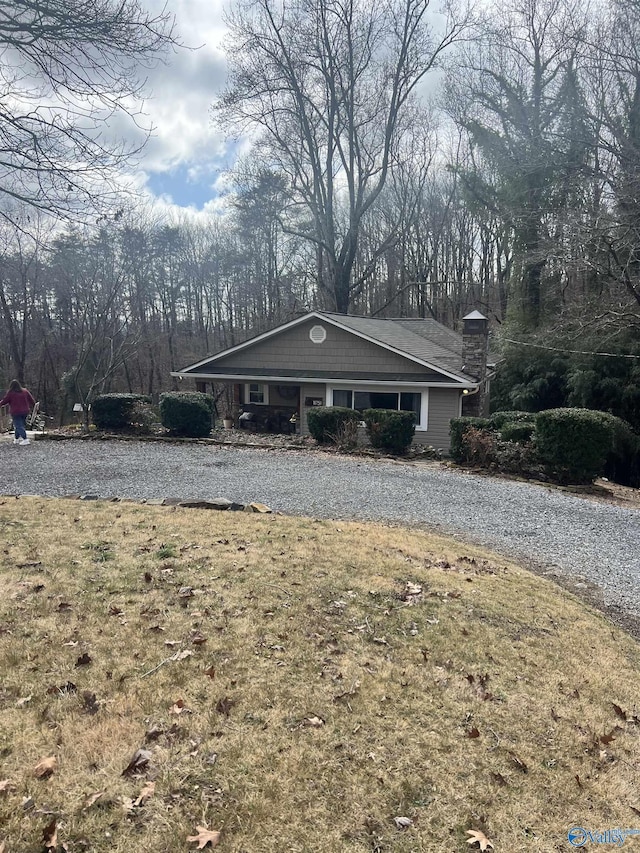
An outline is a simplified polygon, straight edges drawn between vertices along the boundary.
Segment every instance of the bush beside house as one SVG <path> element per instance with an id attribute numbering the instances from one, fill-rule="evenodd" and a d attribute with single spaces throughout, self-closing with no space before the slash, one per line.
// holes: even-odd
<path id="1" fill-rule="evenodd" d="M 361 419 L 361 414 L 357 411 L 344 407 L 329 407 L 323 406 L 310 409 L 307 416 L 309 432 L 316 441 L 321 444 L 336 444 L 341 435 L 349 429 L 348 424 L 358 423 Z"/>
<path id="2" fill-rule="evenodd" d="M 545 477 L 561 483 L 585 484 L 603 475 L 614 481 L 625 485 L 640 486 L 640 439 L 625 421 L 607 413 L 577 408 L 548 409 L 536 414 L 525 412 L 508 412 L 496 413 L 489 418 L 456 418 L 451 421 L 451 456 L 456 462 L 487 467 L 506 473 L 517 473 L 529 477 Z"/>
<path id="3" fill-rule="evenodd" d="M 160 396 L 160 413 L 162 425 L 176 436 L 196 438 L 209 436 L 212 426 L 213 404 L 211 398 L 203 393 L 195 392 L 168 392 Z"/>
<path id="4" fill-rule="evenodd" d="M 146 395 L 121 393 L 111 393 L 97 396 L 92 404 L 91 411 L 93 422 L 97 429 L 120 431 L 133 429 L 140 419 L 142 407 L 149 407 L 152 399 Z"/>
<path id="5" fill-rule="evenodd" d="M 382 409 L 365 409 L 362 414 L 366 429 L 367 435 L 372 447 L 396 454 L 405 454 L 412 443 L 415 431 L 416 418 L 414 412 Z"/>

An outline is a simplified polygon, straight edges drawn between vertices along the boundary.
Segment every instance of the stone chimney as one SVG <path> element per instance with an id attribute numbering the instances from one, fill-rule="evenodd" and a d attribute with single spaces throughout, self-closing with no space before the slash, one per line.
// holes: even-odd
<path id="1" fill-rule="evenodd" d="M 462 341 L 462 372 L 479 383 L 479 388 L 477 392 L 472 391 L 463 397 L 462 415 L 467 416 L 485 416 L 488 412 L 487 362 L 488 354 L 488 319 L 478 311 L 474 310 L 463 318 Z"/>

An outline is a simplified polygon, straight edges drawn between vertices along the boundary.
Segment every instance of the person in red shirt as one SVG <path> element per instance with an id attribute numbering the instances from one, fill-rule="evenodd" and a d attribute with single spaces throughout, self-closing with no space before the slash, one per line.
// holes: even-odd
<path id="1" fill-rule="evenodd" d="M 26 418 L 30 411 L 35 405 L 35 401 L 28 389 L 22 387 L 18 380 L 12 380 L 5 396 L 0 401 L 0 407 L 8 404 L 13 422 L 15 435 L 14 444 L 26 445 L 31 444 L 26 433 Z"/>

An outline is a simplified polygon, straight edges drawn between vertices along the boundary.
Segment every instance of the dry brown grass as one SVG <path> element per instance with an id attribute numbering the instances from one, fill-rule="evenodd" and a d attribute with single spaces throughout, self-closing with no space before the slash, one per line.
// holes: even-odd
<path id="1" fill-rule="evenodd" d="M 21 498 L 0 505 L 3 550 L 0 568 L 0 844 L 9 853 L 41 852 L 55 819 L 58 851 L 169 853 L 195 848 L 196 825 L 223 830 L 219 850 L 247 853 L 332 853 L 336 851 L 464 851 L 469 828 L 483 830 L 499 851 L 567 851 L 566 832 L 574 823 L 593 829 L 640 827 L 639 763 L 640 721 L 635 720 L 640 656 L 636 642 L 552 584 L 492 555 L 424 533 L 372 525 L 119 504 Z M 122 775 L 138 748 L 152 753 L 140 772 Z M 40 759 L 56 755 L 54 774 L 40 780 L 33 772 Z M 399 831 L 393 818 L 408 817 L 414 824 Z M 156 789 L 134 805 L 151 780 Z"/>

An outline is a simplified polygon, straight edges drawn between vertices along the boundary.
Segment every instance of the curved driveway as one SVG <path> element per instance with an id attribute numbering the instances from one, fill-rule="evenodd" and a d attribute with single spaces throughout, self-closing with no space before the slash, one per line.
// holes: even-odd
<path id="1" fill-rule="evenodd" d="M 537 485 L 475 476 L 441 468 L 303 452 L 233 448 L 223 446 L 142 442 L 42 441 L 23 448 L 0 442 L 1 493 L 65 496 L 73 493 L 146 499 L 162 497 L 199 498 L 225 497 L 245 504 L 257 500 L 285 513 L 320 517 L 391 521 L 424 527 L 456 535 L 520 559 L 529 560 L 572 576 L 582 575 L 603 589 L 605 602 L 640 616 L 640 512 L 579 498 Z"/>

